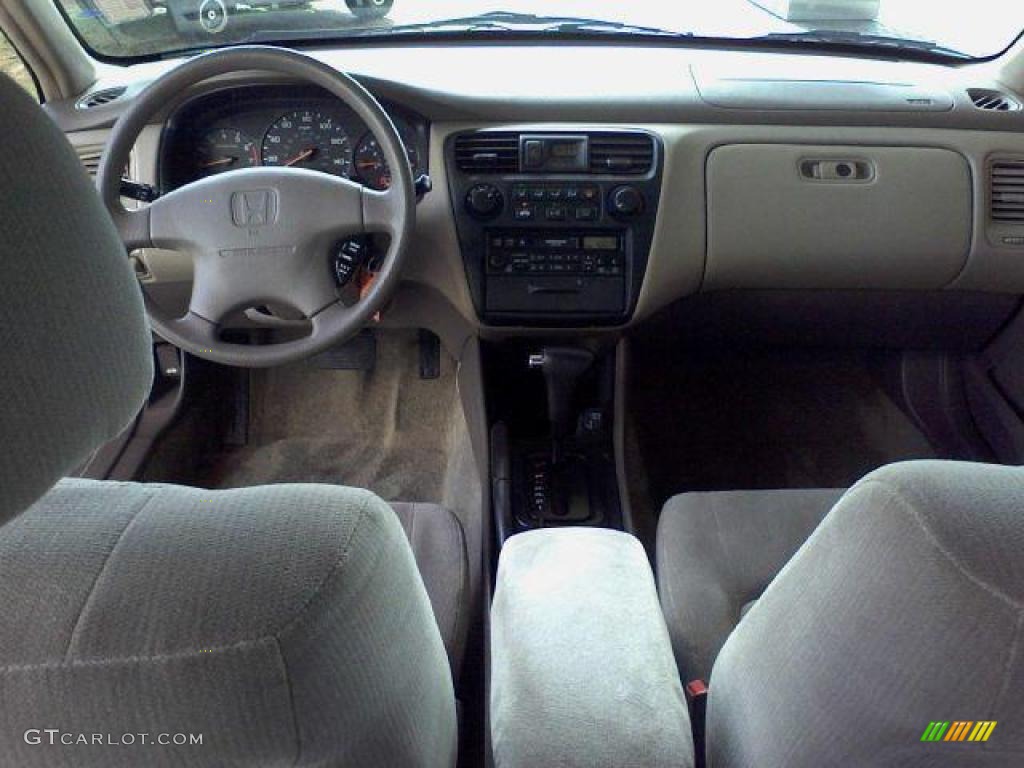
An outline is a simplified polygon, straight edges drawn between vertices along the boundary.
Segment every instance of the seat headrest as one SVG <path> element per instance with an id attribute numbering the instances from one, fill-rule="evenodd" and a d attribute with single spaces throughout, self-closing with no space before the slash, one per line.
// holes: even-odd
<path id="1" fill-rule="evenodd" d="M 57 481 L 130 423 L 144 402 L 152 382 L 152 349 L 140 288 L 112 222 L 69 142 L 41 108 L 11 80 L 0 74 L 0 134 L 5 138 L 0 158 L 0 388 L 0 525 L 27 508 Z"/>

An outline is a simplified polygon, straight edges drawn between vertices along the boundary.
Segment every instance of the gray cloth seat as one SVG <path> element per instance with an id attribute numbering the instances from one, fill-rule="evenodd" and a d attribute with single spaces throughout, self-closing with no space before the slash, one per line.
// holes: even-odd
<path id="1" fill-rule="evenodd" d="M 140 288 L 110 218 L 66 138 L 17 85 L 0 75 L 0 130 L 6 141 L 0 160 L 0 258 L 6 273 L 0 284 L 0 584 L 0 765 L 24 768 L 55 766 L 183 766 L 451 767 L 456 762 L 457 726 L 453 679 L 446 648 L 457 660 L 464 617 L 465 547 L 453 519 L 436 507 L 392 508 L 370 492 L 332 486 L 286 485 L 216 492 L 171 486 L 60 480 L 101 445 L 120 433 L 146 402 L 152 379 L 152 343 Z"/>
<path id="2" fill-rule="evenodd" d="M 391 503 L 399 519 L 410 544 L 447 652 L 456 681 L 463 654 L 468 623 L 469 607 L 468 557 L 464 531 L 457 517 L 450 511 L 438 505 L 423 503 Z"/>
<path id="3" fill-rule="evenodd" d="M 952 462 L 924 461 L 888 466 L 869 475 L 844 494 L 774 579 L 720 648 L 710 676 L 706 732 L 708 766 L 719 768 L 766 766 L 1004 766 L 1024 764 L 1024 653 L 1024 469 Z M 968 734 L 981 722 L 997 723 L 986 743 L 921 741 L 933 722 L 970 723 Z M 748 501 L 767 520 L 774 505 L 770 494 Z M 750 540 L 735 555 L 756 558 L 760 542 Z M 750 533 L 770 543 L 767 521 Z"/>
<path id="4" fill-rule="evenodd" d="M 19 517 L 0 528 L 0 680 L 0 764 L 24 766 L 75 766 L 453 765 L 456 746 L 454 694 L 443 645 L 398 516 L 372 493 L 328 486 L 280 486 L 216 492 L 181 487 L 65 480 Z M 202 746 L 90 749 L 77 745 L 27 745 L 20 734 L 39 727 L 59 727 L 64 733 L 202 733 Z M 433 518 L 445 510 L 426 508 Z"/>
<path id="5" fill-rule="evenodd" d="M 727 637 L 780 570 L 815 529 L 842 494 L 842 490 L 780 490 L 682 494 L 669 500 L 661 513 L 657 535 L 656 558 L 659 595 L 669 629 L 677 664 L 684 681 L 710 678 L 713 663 Z"/>

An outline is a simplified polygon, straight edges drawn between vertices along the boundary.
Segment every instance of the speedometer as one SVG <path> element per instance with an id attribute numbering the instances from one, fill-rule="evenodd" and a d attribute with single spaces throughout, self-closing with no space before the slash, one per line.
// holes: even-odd
<path id="1" fill-rule="evenodd" d="M 273 124 L 265 135 L 262 147 L 263 164 L 269 166 L 281 166 L 311 169 L 348 177 L 351 171 L 353 151 L 348 135 L 344 127 L 332 117 L 315 110 L 298 110 L 282 116 Z"/>

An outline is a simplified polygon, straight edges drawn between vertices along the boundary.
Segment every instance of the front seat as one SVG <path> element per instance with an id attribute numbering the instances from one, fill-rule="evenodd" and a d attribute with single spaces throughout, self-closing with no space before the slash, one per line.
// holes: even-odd
<path id="1" fill-rule="evenodd" d="M 451 670 L 430 599 L 454 622 L 446 631 L 457 654 L 458 599 L 464 555 L 448 529 L 422 535 L 423 527 L 437 522 L 437 508 L 400 508 L 423 553 L 433 552 L 429 596 L 398 514 L 370 492 L 330 486 L 297 485 L 214 492 L 179 487 L 60 479 L 131 420 L 147 398 L 152 377 L 151 344 L 140 291 L 117 234 L 70 145 L 43 112 L 9 80 L 0 76 L 0 188 L 4 204 L 0 216 L 0 348 L 4 357 L 0 386 L 0 766 L 41 766 L 452 766 L 456 758 L 456 709 Z"/>
<path id="2" fill-rule="evenodd" d="M 761 548 L 782 551 L 772 538 L 781 532 L 771 512 L 788 509 L 790 543 L 797 551 L 743 617 L 717 654 L 710 677 L 706 735 L 708 764 L 717 768 L 749 766 L 1004 766 L 1024 763 L 1024 610 L 1024 469 L 926 460 L 893 465 L 870 474 L 842 496 L 805 543 L 792 519 L 800 501 L 808 503 L 805 523 L 813 522 L 815 504 L 827 502 L 827 492 L 802 496 L 756 494 L 746 497 L 752 520 L 758 496 L 762 501 L 759 525 L 745 528 L 716 526 L 731 506 L 728 495 L 714 499 L 721 512 L 704 518 L 710 536 L 721 536 L 721 550 L 735 562 L 758 559 Z M 668 563 L 677 557 L 667 542 L 659 544 L 662 589 L 669 579 Z M 935 723 L 946 723 L 950 738 L 935 743 L 922 738 Z M 977 741 L 980 723 L 997 723 L 984 744 Z M 692 592 L 694 621 L 701 616 L 700 592 Z M 717 578 L 711 570 L 702 577 L 707 583 Z"/>
<path id="3" fill-rule="evenodd" d="M 780 570 L 806 540 L 842 494 L 842 490 L 815 489 L 689 493 L 674 497 L 667 502 L 659 519 L 656 548 L 658 590 L 678 667 L 684 681 L 709 680 L 713 663 L 726 639 Z"/>

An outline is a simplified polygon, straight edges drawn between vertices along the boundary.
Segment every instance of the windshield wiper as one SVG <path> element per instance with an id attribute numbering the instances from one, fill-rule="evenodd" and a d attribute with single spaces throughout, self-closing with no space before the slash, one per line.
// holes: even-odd
<path id="1" fill-rule="evenodd" d="M 315 40 L 362 39 L 371 38 L 476 35 L 507 35 L 519 33 L 592 36 L 613 35 L 631 35 L 672 39 L 691 39 L 695 35 L 690 32 L 678 32 L 659 28 L 591 18 L 551 16 L 505 11 L 496 11 L 478 15 L 441 19 L 420 23 L 367 27 L 313 27 L 301 29 L 275 29 L 270 27 L 254 30 L 233 40 L 232 44 L 254 44 L 308 42 Z M 164 52 L 163 57 L 170 58 L 209 49 L 209 45 Z"/>
<path id="2" fill-rule="evenodd" d="M 449 32 L 466 33 L 486 33 L 531 32 L 561 34 L 628 34 L 674 38 L 691 38 L 693 33 L 672 31 L 660 28 L 585 17 L 552 16 L 504 11 L 495 11 L 477 15 L 435 20 L 428 22 L 358 30 L 360 36 Z"/>
<path id="3" fill-rule="evenodd" d="M 749 41 L 760 42 L 805 45 L 809 47 L 824 47 L 835 45 L 877 50 L 892 53 L 907 51 L 930 54 L 938 57 L 970 60 L 969 56 L 959 51 L 942 46 L 934 42 L 872 34 L 863 34 L 855 32 L 831 30 L 810 30 L 801 32 L 783 32 L 748 38 Z"/>
<path id="4" fill-rule="evenodd" d="M 363 28 L 357 27 L 329 27 L 294 30 L 266 28 L 252 31 L 234 43 L 279 43 L 331 39 L 352 39 L 462 35 L 500 36 L 521 33 L 592 36 L 613 35 L 631 35 L 672 39 L 691 39 L 694 33 L 672 31 L 659 28 L 579 17 L 559 17 L 500 11 L 471 16 L 450 18 L 420 23 Z"/>

